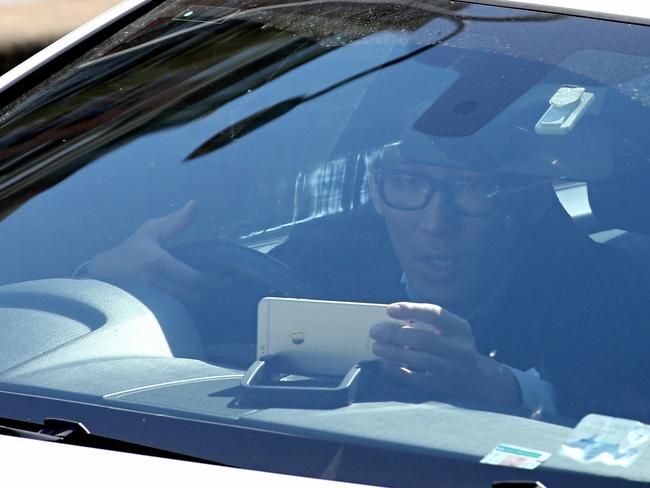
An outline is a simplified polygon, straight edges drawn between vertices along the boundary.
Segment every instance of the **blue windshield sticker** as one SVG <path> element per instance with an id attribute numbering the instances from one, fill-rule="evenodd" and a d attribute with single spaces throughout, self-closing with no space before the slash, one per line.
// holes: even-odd
<path id="1" fill-rule="evenodd" d="M 582 419 L 573 431 L 571 435 L 561 447 L 560 454 L 582 463 L 599 463 L 614 466 L 629 467 L 646 449 L 650 440 L 650 427 L 637 421 L 592 414 Z"/>

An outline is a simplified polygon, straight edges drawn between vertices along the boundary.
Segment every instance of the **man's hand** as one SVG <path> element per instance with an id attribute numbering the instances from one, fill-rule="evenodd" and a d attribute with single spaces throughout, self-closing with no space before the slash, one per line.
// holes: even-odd
<path id="1" fill-rule="evenodd" d="M 379 323 L 371 328 L 370 335 L 376 341 L 373 345 L 373 351 L 381 360 L 383 368 L 389 375 L 401 383 L 442 396 L 502 405 L 518 406 L 521 401 L 518 383 L 511 370 L 492 359 L 481 355 L 477 352 L 469 323 L 464 319 L 449 312 L 436 305 L 403 302 L 390 305 L 387 309 L 388 316 L 403 323 Z"/>
<path id="2" fill-rule="evenodd" d="M 94 257 L 88 264 L 85 276 L 106 280 L 126 280 L 155 287 L 170 294 L 186 304 L 192 305 L 198 298 L 203 275 L 175 258 L 166 250 L 165 243 L 172 237 L 188 227 L 193 221 L 196 211 L 196 202 L 192 199 L 182 209 L 162 217 L 148 220 L 128 238 L 116 247 Z"/>

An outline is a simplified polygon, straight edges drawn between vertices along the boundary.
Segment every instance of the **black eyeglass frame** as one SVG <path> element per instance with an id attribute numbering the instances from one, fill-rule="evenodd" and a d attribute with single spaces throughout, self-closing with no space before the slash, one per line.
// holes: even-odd
<path id="1" fill-rule="evenodd" d="M 457 200 L 454 196 L 453 184 L 474 180 L 476 178 L 462 178 L 438 179 L 407 170 L 394 170 L 377 167 L 373 169 L 373 178 L 382 201 L 388 206 L 395 209 L 405 211 L 416 211 L 427 207 L 436 193 L 442 191 L 451 196 L 450 202 L 455 211 L 461 215 L 473 217 L 484 217 L 493 213 L 497 208 L 501 195 L 519 192 L 529 189 L 534 186 L 556 182 L 556 179 L 511 178 L 508 182 L 494 179 L 494 186 L 486 195 L 486 201 L 493 202 L 482 212 L 470 212 L 457 205 Z M 402 206 L 394 204 L 386 196 L 384 185 L 386 174 L 398 174 L 416 177 L 429 183 L 429 189 L 422 204 L 415 206 Z"/>

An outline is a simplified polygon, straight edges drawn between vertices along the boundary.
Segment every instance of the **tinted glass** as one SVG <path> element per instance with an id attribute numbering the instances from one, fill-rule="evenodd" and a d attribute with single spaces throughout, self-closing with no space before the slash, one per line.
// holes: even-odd
<path id="1" fill-rule="evenodd" d="M 210 2 L 167 1 L 0 112 L 0 193 L 6 214 L 1 224 L 0 320 L 4 330 L 0 379 L 5 385 L 72 399 L 80 394 L 99 403 L 116 402 L 237 423 L 242 412 L 253 413 L 251 425 L 376 445 L 390 442 L 431 455 L 441 450 L 479 459 L 513 432 L 512 442 L 554 453 L 558 469 L 591 470 L 590 466 L 556 454 L 579 420 L 590 413 L 649 422 L 650 335 L 646 185 L 650 175 L 650 53 L 647 26 L 443 1 L 419 4 L 326 2 L 284 5 L 267 2 Z M 357 358 L 377 360 L 367 371 L 374 384 L 348 411 L 355 421 L 341 421 L 327 406 L 291 398 L 268 403 L 257 390 L 250 405 L 238 403 L 241 376 L 263 353 L 258 327 L 264 320 L 277 357 L 267 361 L 269 387 L 335 387 Z M 394 305 L 354 332 L 331 308 L 292 308 L 275 316 L 257 304 L 265 296 Z M 638 445 L 620 447 L 631 465 L 625 476 L 650 481 L 649 464 L 632 459 L 647 441 L 644 428 Z M 184 396 L 161 387 L 159 396 L 131 389 L 202 379 L 215 381 Z M 456 427 L 436 438 L 442 427 L 430 418 L 445 418 Z M 498 433 L 476 430 L 493 414 Z M 332 316 L 323 337 L 310 330 Z M 599 474 L 618 476 L 617 468 L 600 467 Z"/>

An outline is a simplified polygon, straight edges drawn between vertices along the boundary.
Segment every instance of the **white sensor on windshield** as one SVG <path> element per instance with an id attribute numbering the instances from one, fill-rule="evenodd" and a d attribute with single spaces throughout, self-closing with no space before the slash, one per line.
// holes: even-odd
<path id="1" fill-rule="evenodd" d="M 562 135 L 567 133 L 572 130 L 595 98 L 594 94 L 586 91 L 584 87 L 570 86 L 563 86 L 556 91 L 549 101 L 550 106 L 535 125 L 535 132 L 542 135 Z"/>

